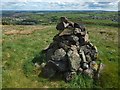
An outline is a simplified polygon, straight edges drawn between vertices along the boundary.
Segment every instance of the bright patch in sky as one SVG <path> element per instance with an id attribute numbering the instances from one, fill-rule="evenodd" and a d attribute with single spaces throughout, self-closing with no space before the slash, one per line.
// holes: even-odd
<path id="1" fill-rule="evenodd" d="M 3 0 L 5 1 L 1 1 L 3 11 L 4 10 L 100 10 L 117 11 L 118 9 L 118 3 L 120 0 L 115 0 L 117 1 L 113 0 Z"/>

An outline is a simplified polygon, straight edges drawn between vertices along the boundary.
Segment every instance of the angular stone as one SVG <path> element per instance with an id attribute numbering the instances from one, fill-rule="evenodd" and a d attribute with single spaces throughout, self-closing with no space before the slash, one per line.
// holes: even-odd
<path id="1" fill-rule="evenodd" d="M 48 49 L 46 53 L 46 57 L 47 61 L 50 60 L 52 55 L 53 55 L 54 51 L 52 48 L 50 49 Z"/>
<path id="2" fill-rule="evenodd" d="M 68 65 L 68 64 L 67 60 L 63 60 L 57 61 L 50 60 L 48 61 L 55 65 L 55 68 L 57 71 L 64 72 L 69 70 Z"/>
<path id="3" fill-rule="evenodd" d="M 59 47 L 62 48 L 63 48 L 67 53 L 68 49 L 70 49 L 69 42 L 65 41 L 59 43 Z"/>
<path id="4" fill-rule="evenodd" d="M 49 78 L 53 77 L 55 75 L 56 71 L 55 65 L 53 63 L 49 62 L 47 62 L 47 63 L 43 69 L 43 73 L 44 77 Z"/>
<path id="5" fill-rule="evenodd" d="M 52 60 L 60 60 L 64 59 L 64 58 L 66 54 L 65 50 L 62 48 L 58 49 L 57 49 L 51 57 L 52 57 Z"/>
<path id="6" fill-rule="evenodd" d="M 72 28 L 70 29 L 66 29 L 62 31 L 59 35 L 59 36 L 68 35 L 72 35 L 73 34 L 73 30 L 75 29 Z"/>
<path id="7" fill-rule="evenodd" d="M 84 51 L 81 49 L 80 48 L 79 54 L 81 55 L 82 61 L 83 62 L 87 62 L 85 56 Z"/>
<path id="8" fill-rule="evenodd" d="M 90 76 L 92 79 L 93 75 L 93 70 L 91 69 L 87 69 L 83 71 L 84 74 Z"/>
<path id="9" fill-rule="evenodd" d="M 76 45 L 71 45 L 71 49 L 70 47 L 71 50 L 76 52 L 77 54 L 77 49 Z"/>
<path id="10" fill-rule="evenodd" d="M 65 74 L 64 72 L 64 77 L 66 82 L 68 82 L 75 78 L 76 72 L 66 72 Z"/>
<path id="11" fill-rule="evenodd" d="M 40 68 L 44 68 L 46 64 L 46 63 L 43 62 L 40 66 L 42 67 Z"/>
<path id="12" fill-rule="evenodd" d="M 74 34 L 81 34 L 81 29 L 80 28 L 76 28 L 75 27 Z"/>
<path id="13" fill-rule="evenodd" d="M 56 29 L 60 31 L 64 30 L 65 28 L 63 23 L 61 22 L 57 24 Z"/>
<path id="14" fill-rule="evenodd" d="M 76 48 L 73 50 L 69 50 L 68 53 L 67 53 L 70 66 L 70 70 L 72 70 L 75 71 L 73 70 L 77 71 L 80 66 L 81 59 L 78 53 Z"/>
<path id="15" fill-rule="evenodd" d="M 89 35 L 86 33 L 84 38 L 85 42 L 89 42 Z"/>
<path id="16" fill-rule="evenodd" d="M 94 46 L 89 45 L 91 44 L 86 44 L 88 45 L 81 46 L 81 48 L 84 52 L 85 55 L 89 55 L 91 58 L 91 60 L 97 60 L 98 52 L 96 47 Z"/>
<path id="17" fill-rule="evenodd" d="M 91 61 L 90 63 L 90 67 L 92 70 L 97 71 L 98 67 L 98 65 L 95 61 Z"/>
<path id="18" fill-rule="evenodd" d="M 85 70 L 89 68 L 89 65 L 86 63 L 82 63 L 82 68 Z"/>
<path id="19" fill-rule="evenodd" d="M 92 61 L 92 60 L 89 54 L 86 55 L 86 60 L 88 63 Z"/>
<path id="20" fill-rule="evenodd" d="M 79 74 L 81 74 L 83 71 L 84 70 L 80 67 L 79 66 L 78 73 Z"/>
<path id="21" fill-rule="evenodd" d="M 77 43 L 79 39 L 77 36 L 73 35 L 69 36 L 68 35 L 68 39 L 69 41 Z"/>

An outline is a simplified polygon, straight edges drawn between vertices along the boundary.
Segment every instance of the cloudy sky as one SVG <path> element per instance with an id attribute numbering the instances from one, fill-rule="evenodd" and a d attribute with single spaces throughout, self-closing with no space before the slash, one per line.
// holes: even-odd
<path id="1" fill-rule="evenodd" d="M 102 10 L 113 11 L 117 11 L 118 9 L 118 3 L 120 0 L 2 0 L 1 2 L 2 10 Z"/>

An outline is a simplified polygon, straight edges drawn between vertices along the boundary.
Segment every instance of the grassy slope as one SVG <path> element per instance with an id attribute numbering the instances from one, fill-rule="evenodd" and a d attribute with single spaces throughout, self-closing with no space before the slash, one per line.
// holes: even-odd
<path id="1" fill-rule="evenodd" d="M 37 88 L 44 87 L 74 87 L 74 85 L 72 85 L 70 86 L 69 83 L 66 83 L 61 79 L 60 78 L 49 80 L 42 77 L 40 76 L 39 78 L 38 76 L 41 71 L 40 69 L 35 68 L 32 62 L 31 61 L 37 56 L 35 55 L 39 56 L 39 54 L 43 48 L 44 48 L 52 42 L 52 39 L 57 33 L 56 29 L 55 31 L 55 26 L 49 26 L 44 29 L 45 30 L 40 30 L 38 29 L 44 26 L 3 26 L 3 71 L 3 87 L 12 87 L 16 88 L 20 87 L 25 88 L 27 87 L 28 88 L 32 87 Z M 118 60 L 117 53 L 118 55 L 117 44 L 118 46 L 117 39 L 118 41 L 117 34 L 117 28 L 115 28 L 104 26 L 86 26 L 89 33 L 91 42 L 98 47 L 99 52 L 99 56 L 105 65 L 105 69 L 103 70 L 99 85 L 101 87 L 109 87 L 107 88 L 113 87 L 117 87 L 117 81 L 118 77 L 117 72 L 118 65 L 117 60 Z M 13 29 L 21 30 L 20 28 L 22 28 L 22 30 L 26 29 L 31 29 L 29 28 L 35 29 L 37 28 L 38 30 L 31 34 L 27 35 L 4 35 L 4 30 L 15 30 Z M 103 33 L 101 34 L 100 32 L 102 31 Z M 41 57 L 40 60 L 43 60 Z M 77 83 L 78 85 L 80 84 L 78 83 Z"/>

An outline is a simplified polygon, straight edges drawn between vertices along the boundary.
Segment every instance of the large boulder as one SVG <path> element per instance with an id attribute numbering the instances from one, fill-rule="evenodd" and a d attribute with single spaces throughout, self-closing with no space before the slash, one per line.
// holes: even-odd
<path id="1" fill-rule="evenodd" d="M 78 53 L 77 49 L 75 45 L 72 45 L 70 50 L 69 50 L 67 54 L 70 66 L 70 70 L 73 71 L 77 71 L 80 66 L 81 59 L 79 54 Z"/>

